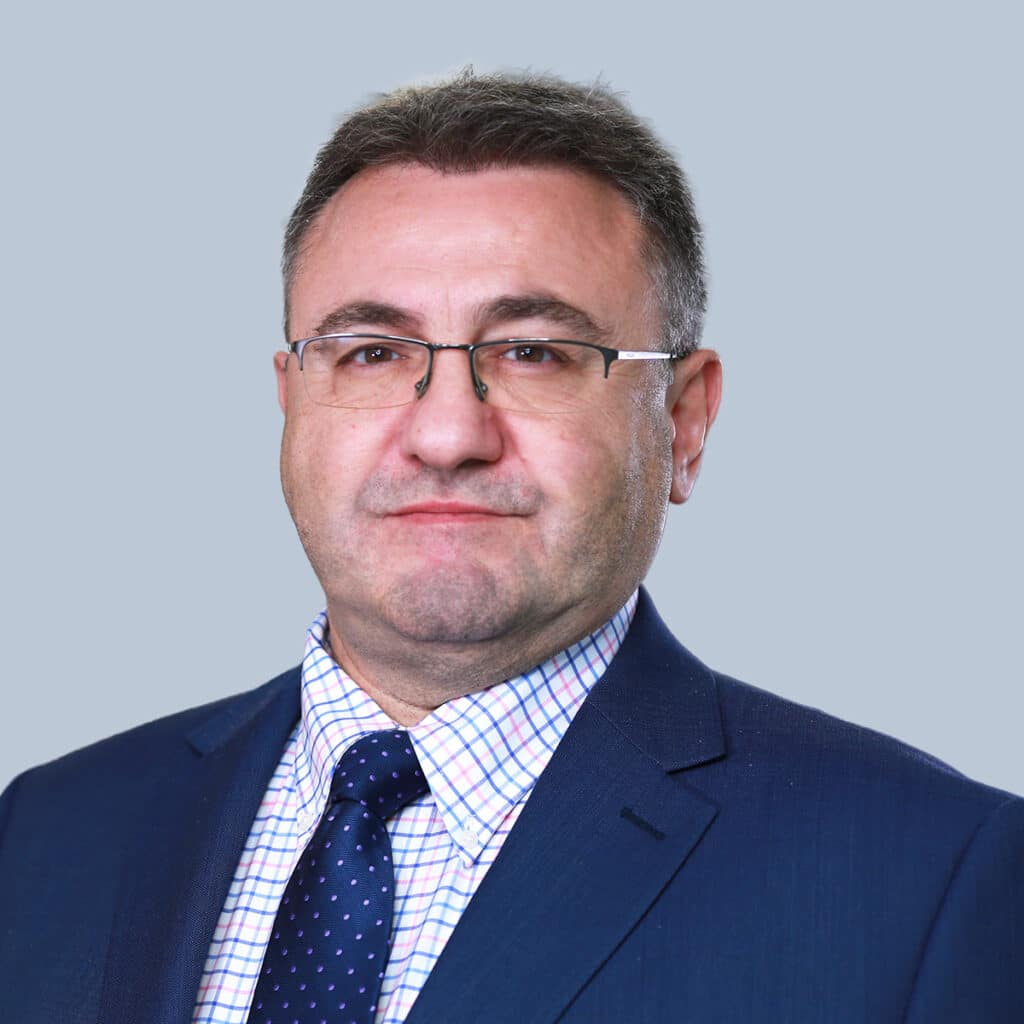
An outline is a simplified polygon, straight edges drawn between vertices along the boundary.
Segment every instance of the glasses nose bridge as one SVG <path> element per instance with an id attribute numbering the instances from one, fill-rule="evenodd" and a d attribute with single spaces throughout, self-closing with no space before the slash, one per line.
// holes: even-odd
<path id="1" fill-rule="evenodd" d="M 478 345 L 468 343 L 434 342 L 424 344 L 428 353 L 428 364 L 426 372 L 416 386 L 416 396 L 418 400 L 424 396 L 431 382 L 432 378 L 435 353 L 445 351 L 462 351 L 466 353 L 471 379 L 476 396 L 481 401 L 485 400 L 487 386 L 479 377 L 477 373 L 475 354 Z"/>

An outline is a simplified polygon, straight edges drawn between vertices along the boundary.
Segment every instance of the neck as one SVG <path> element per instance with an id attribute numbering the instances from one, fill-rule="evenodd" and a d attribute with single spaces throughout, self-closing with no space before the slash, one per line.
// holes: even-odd
<path id="1" fill-rule="evenodd" d="M 588 616 L 569 615 L 557 616 L 543 626 L 522 626 L 499 637 L 463 643 L 415 640 L 404 637 L 378 620 L 368 623 L 328 604 L 329 632 L 327 638 L 333 658 L 372 699 L 397 723 L 406 727 L 416 725 L 439 706 L 455 698 L 483 690 L 528 671 L 595 631 L 615 613 L 622 603 Z"/>

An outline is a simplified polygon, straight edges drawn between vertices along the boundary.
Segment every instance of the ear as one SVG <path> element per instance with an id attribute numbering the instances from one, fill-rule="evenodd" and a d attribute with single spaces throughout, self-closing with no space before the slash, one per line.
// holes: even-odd
<path id="1" fill-rule="evenodd" d="M 282 412 L 287 413 L 288 385 L 287 369 L 290 353 L 284 351 L 275 353 L 274 358 L 275 371 L 277 380 L 278 400 Z"/>
<path id="2" fill-rule="evenodd" d="M 722 393 L 722 367 L 716 352 L 709 349 L 699 349 L 675 364 L 673 382 L 668 389 L 666 401 L 674 429 L 674 437 L 672 445 L 673 473 L 670 500 L 678 504 L 685 502 L 692 492 L 700 466 L 707 434 L 717 414 Z"/>

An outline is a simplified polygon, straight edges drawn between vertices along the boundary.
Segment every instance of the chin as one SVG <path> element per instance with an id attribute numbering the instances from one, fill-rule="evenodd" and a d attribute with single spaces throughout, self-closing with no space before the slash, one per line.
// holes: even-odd
<path id="1" fill-rule="evenodd" d="M 492 570 L 478 563 L 463 565 L 456 569 L 445 567 L 425 568 L 397 579 L 388 589 L 384 599 L 384 615 L 392 629 L 406 639 L 424 642 L 459 644 L 486 642 L 508 633 L 529 616 L 529 605 L 533 604 L 523 580 L 502 579 Z"/>

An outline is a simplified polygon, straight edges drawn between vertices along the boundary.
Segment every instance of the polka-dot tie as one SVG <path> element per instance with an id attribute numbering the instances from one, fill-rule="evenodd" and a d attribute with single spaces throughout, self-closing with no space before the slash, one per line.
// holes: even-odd
<path id="1" fill-rule="evenodd" d="M 291 876 L 278 911 L 249 1014 L 249 1024 L 372 1024 L 390 946 L 394 876 L 385 820 L 428 789 L 406 731 L 387 731 L 363 737 L 344 754 L 334 775 L 328 810 Z"/>

